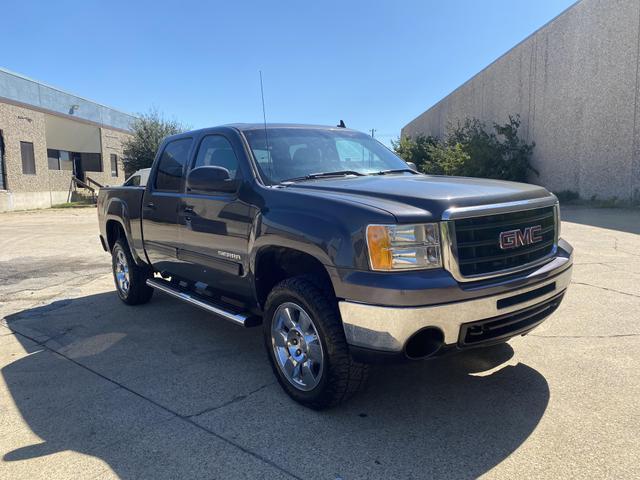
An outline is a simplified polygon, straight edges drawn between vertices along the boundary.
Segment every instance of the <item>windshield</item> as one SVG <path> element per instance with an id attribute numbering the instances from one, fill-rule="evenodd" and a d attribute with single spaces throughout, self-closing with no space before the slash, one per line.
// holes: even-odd
<path id="1" fill-rule="evenodd" d="M 252 150 L 262 177 L 266 182 L 271 184 L 294 179 L 303 179 L 314 174 L 336 172 L 359 174 L 370 174 L 388 170 L 399 170 L 408 169 L 407 164 L 388 149 L 371 137 L 360 132 L 338 129 L 287 128 L 267 128 L 266 134 L 264 129 L 248 130 L 243 132 Z"/>

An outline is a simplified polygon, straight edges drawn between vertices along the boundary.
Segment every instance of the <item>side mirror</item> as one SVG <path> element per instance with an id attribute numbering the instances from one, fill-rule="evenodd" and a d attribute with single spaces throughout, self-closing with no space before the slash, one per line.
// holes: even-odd
<path id="1" fill-rule="evenodd" d="M 416 164 L 412 162 L 406 162 L 410 169 L 411 169 L 417 172 L 418 170 Z"/>
<path id="2" fill-rule="evenodd" d="M 218 193 L 222 192 L 227 193 L 235 192 L 237 189 L 238 182 L 230 178 L 230 172 L 226 168 L 217 166 L 203 166 L 194 169 L 189 172 L 187 179 L 187 191 L 194 193 Z"/>

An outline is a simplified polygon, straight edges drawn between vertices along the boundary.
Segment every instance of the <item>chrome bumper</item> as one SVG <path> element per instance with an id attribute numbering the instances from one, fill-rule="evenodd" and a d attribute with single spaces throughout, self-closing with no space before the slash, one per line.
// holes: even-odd
<path id="1" fill-rule="evenodd" d="M 471 300 L 438 305 L 419 307 L 386 307 L 346 301 L 340 301 L 339 306 L 347 341 L 350 345 L 376 350 L 391 352 L 402 352 L 407 340 L 416 332 L 427 327 L 437 327 L 444 333 L 444 344 L 456 344 L 462 324 L 512 313 L 543 302 L 565 291 L 570 282 L 572 270 L 572 260 L 568 258 L 558 257 L 530 274 L 533 283 L 526 287 L 512 290 L 503 294 Z M 528 292 L 555 283 L 556 288 L 530 300 L 520 302 L 504 308 L 498 308 L 498 301 Z M 558 275 L 536 283 L 534 277 L 553 270 L 563 270 Z"/>

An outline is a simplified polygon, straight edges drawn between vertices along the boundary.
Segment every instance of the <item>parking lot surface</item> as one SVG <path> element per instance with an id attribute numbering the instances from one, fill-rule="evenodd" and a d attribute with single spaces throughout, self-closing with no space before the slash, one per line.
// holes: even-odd
<path id="1" fill-rule="evenodd" d="M 195 478 L 406 479 L 441 478 L 640 478 L 640 212 L 638 210 L 563 208 L 563 234 L 576 248 L 573 282 L 560 309 L 534 332 L 504 345 L 420 363 L 375 367 L 367 390 L 347 404 L 326 412 L 314 412 L 291 402 L 275 381 L 262 346 L 260 329 L 242 329 L 158 293 L 147 306 L 127 307 L 115 295 L 108 256 L 100 247 L 95 208 L 0 213 L 0 478 Z"/>

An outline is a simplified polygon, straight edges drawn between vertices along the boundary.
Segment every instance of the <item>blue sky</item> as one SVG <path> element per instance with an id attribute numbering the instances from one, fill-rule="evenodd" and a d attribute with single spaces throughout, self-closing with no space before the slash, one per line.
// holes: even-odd
<path id="1" fill-rule="evenodd" d="M 365 131 L 375 127 L 378 138 L 386 143 L 399 135 L 401 127 L 573 3 L 573 0 L 523 0 L 309 1 L 293 0 L 202 2 L 183 0 L 179 2 L 109 0 L 4 1 L 0 34 L 1 66 L 60 88 L 131 113 L 147 111 L 152 106 L 194 128 L 234 122 L 262 121 L 258 71 L 263 70 L 267 116 L 269 122 L 290 122 L 334 124 L 343 118 L 349 127 Z"/>

